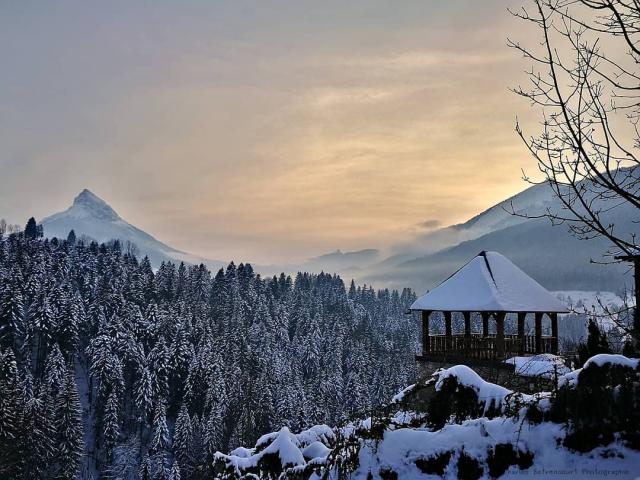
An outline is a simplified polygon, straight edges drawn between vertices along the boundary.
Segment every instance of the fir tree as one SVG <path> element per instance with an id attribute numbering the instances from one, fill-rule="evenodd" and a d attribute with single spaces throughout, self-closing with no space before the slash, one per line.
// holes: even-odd
<path id="1" fill-rule="evenodd" d="M 159 453 L 156 457 L 156 463 L 155 480 L 168 480 L 169 474 L 167 470 L 166 464 L 166 460 L 164 454 L 165 453 Z"/>
<path id="2" fill-rule="evenodd" d="M 55 451 L 55 425 L 52 413 L 53 411 L 54 399 L 47 396 L 43 396 L 44 398 L 33 396 L 26 401 L 25 407 L 23 439 L 24 443 L 24 454 L 25 478 L 43 478 L 48 474 Z"/>
<path id="3" fill-rule="evenodd" d="M 55 394 L 63 389 L 63 385 L 66 383 L 68 376 L 67 368 L 65 360 L 57 344 L 54 344 L 49 355 L 48 356 L 46 362 L 44 375 L 45 387 Z"/>
<path id="4" fill-rule="evenodd" d="M 102 425 L 103 427 L 102 434 L 107 452 L 107 454 L 110 454 L 118 439 L 120 432 L 119 409 L 119 401 L 117 392 L 113 391 L 108 395 L 104 410 Z"/>
<path id="5" fill-rule="evenodd" d="M 19 352 L 22 348 L 25 332 L 23 295 L 16 281 L 8 280 L 7 285 L 0 297 L 0 348 L 13 348 L 15 352 Z M 19 271 L 11 275 L 18 279 Z"/>
<path id="6" fill-rule="evenodd" d="M 0 351 L 0 472 L 0 478 L 18 478 L 22 475 L 24 455 L 22 442 L 24 433 L 23 404 L 23 397 L 20 386 L 20 380 L 18 376 L 17 365 L 14 355 L 10 350 Z"/>
<path id="7" fill-rule="evenodd" d="M 141 369 L 135 390 L 135 396 L 136 404 L 145 419 L 150 416 L 153 406 L 153 387 L 151 374 L 146 366 Z"/>
<path id="8" fill-rule="evenodd" d="M 69 371 L 58 397 L 55 410 L 56 422 L 56 441 L 55 445 L 56 453 L 55 459 L 58 466 L 58 479 L 71 480 L 77 478 L 81 458 L 83 450 L 83 430 L 82 413 L 77 389 L 73 372 Z"/>
<path id="9" fill-rule="evenodd" d="M 44 364 L 44 362 L 50 347 L 56 327 L 55 318 L 49 299 L 48 292 L 42 290 L 30 307 L 29 312 L 29 323 L 26 336 L 27 344 L 31 349 L 34 355 L 33 360 L 36 375 L 40 377 Z"/>
<path id="10" fill-rule="evenodd" d="M 153 433 L 150 447 L 157 452 L 162 452 L 167 448 L 169 439 L 169 433 L 166 418 L 166 409 L 164 401 L 161 400 L 157 402 L 154 414 L 153 423 Z"/>
<path id="11" fill-rule="evenodd" d="M 168 479 L 171 480 L 181 480 L 181 478 L 180 467 L 178 462 L 177 460 L 173 462 Z"/>
<path id="12" fill-rule="evenodd" d="M 140 480 L 153 480 L 153 471 L 151 466 L 151 462 L 148 452 L 143 458 L 142 462 L 141 462 L 138 474 Z"/>
<path id="13" fill-rule="evenodd" d="M 35 239 L 38 235 L 38 230 L 36 222 L 34 217 L 30 217 L 25 227 L 24 234 L 25 238 L 30 239 Z"/>
<path id="14" fill-rule="evenodd" d="M 78 294 L 71 293 L 63 306 L 58 310 L 58 317 L 56 321 L 57 327 L 55 335 L 58 344 L 63 352 L 70 358 L 76 353 L 80 339 L 80 327 L 84 321 L 82 301 Z"/>
<path id="15" fill-rule="evenodd" d="M 122 478 L 138 468 L 147 479 L 156 475 L 156 453 L 171 455 L 180 467 L 181 478 L 212 474 L 208 460 L 214 451 L 253 441 L 268 431 L 286 424 L 296 431 L 314 421 L 340 421 L 346 413 L 388 400 L 387 396 L 416 372 L 413 358 L 419 330 L 403 313 L 416 297 L 409 289 L 400 293 L 350 286 L 348 293 L 342 280 L 334 275 L 301 273 L 293 280 L 285 274 L 265 280 L 255 274 L 250 264 L 230 265 L 212 278 L 204 266 L 164 264 L 154 273 L 149 260 L 138 261 L 130 248 L 123 254 L 116 241 L 106 245 L 40 240 L 37 230 L 34 239 L 19 235 L 0 238 L 0 440 L 0 468 L 10 468 L 10 475 L 0 470 L 0 478 L 57 476 L 62 469 L 57 457 L 69 456 L 67 477 L 72 476 L 77 428 L 77 412 L 87 426 L 85 452 L 92 452 L 84 467 L 101 475 Z M 154 453 L 153 461 L 146 466 L 128 450 Z M 73 388 L 81 389 L 83 410 L 78 409 Z"/>
<path id="16" fill-rule="evenodd" d="M 189 414 L 185 404 L 183 404 L 180 409 L 176 422 L 173 440 L 173 450 L 176 457 L 185 470 L 188 471 L 192 463 L 193 428 Z"/>
<path id="17" fill-rule="evenodd" d="M 215 403 L 208 415 L 204 434 L 204 441 L 206 450 L 211 456 L 222 447 L 223 433 L 223 419 L 220 405 Z"/>
<path id="18" fill-rule="evenodd" d="M 580 365 L 583 365 L 592 356 L 602 353 L 612 353 L 605 333 L 601 332 L 597 324 L 594 320 L 590 319 L 588 325 L 588 335 L 586 343 L 580 344 L 578 347 L 578 353 Z"/>

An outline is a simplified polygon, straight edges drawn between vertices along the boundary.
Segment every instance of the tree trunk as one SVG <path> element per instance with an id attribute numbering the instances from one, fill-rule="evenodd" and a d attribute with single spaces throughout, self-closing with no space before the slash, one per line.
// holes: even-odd
<path id="1" fill-rule="evenodd" d="M 636 352 L 640 351 L 640 258 L 636 258 L 634 261 L 634 270 L 635 304 L 634 308 L 632 336 L 635 344 L 635 348 Z"/>

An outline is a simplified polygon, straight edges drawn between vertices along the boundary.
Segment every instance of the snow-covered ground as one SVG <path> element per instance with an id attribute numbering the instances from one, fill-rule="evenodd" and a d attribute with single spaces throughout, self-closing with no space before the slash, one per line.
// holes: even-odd
<path id="1" fill-rule="evenodd" d="M 397 473 L 399 478 L 407 480 L 421 480 L 438 477 L 426 477 L 416 464 L 417 460 L 452 451 L 454 452 L 444 472 L 444 478 L 453 479 L 458 478 L 456 464 L 462 450 L 471 457 L 486 463 L 487 453 L 495 444 L 510 444 L 522 451 L 534 454 L 534 465 L 523 471 L 516 466 L 510 467 L 501 478 L 561 478 L 602 478 L 606 476 L 618 478 L 636 478 L 640 473 L 640 453 L 618 445 L 597 448 L 588 454 L 573 453 L 557 446 L 557 440 L 563 436 L 563 426 L 559 424 L 545 423 L 534 425 L 498 418 L 490 420 L 483 418 L 447 426 L 437 431 L 409 428 L 386 431 L 382 442 L 366 444 L 359 455 L 360 466 L 350 478 L 366 480 L 371 471 L 391 470 Z M 489 478 L 487 473 L 481 478 Z"/>
<path id="2" fill-rule="evenodd" d="M 568 373 L 570 370 L 564 363 L 564 358 L 551 354 L 541 354 L 528 357 L 512 357 L 504 362 L 515 365 L 515 373 L 522 376 L 551 378 Z"/>
<path id="3" fill-rule="evenodd" d="M 382 441 L 365 441 L 358 457 L 359 465 L 350 478 L 356 480 L 372 478 L 370 472 L 395 472 L 400 479 L 417 480 L 428 478 L 418 464 L 421 460 L 451 453 L 442 477 L 452 479 L 458 478 L 458 460 L 462 454 L 477 460 L 484 472 L 481 478 L 489 478 L 488 465 L 490 452 L 499 444 L 510 445 L 517 451 L 532 455 L 532 466 L 521 470 L 517 465 L 510 466 L 500 478 L 521 478 L 525 476 L 532 478 L 637 478 L 640 473 L 640 453 L 615 442 L 605 447 L 599 447 L 585 454 L 560 447 L 558 443 L 566 434 L 566 427 L 562 424 L 547 422 L 532 424 L 519 416 L 511 418 L 505 417 L 472 419 L 458 424 L 448 424 L 438 431 L 427 428 L 398 428 L 385 430 Z M 473 388 L 481 399 L 488 403 L 492 400 L 503 405 L 513 393 L 507 389 L 484 381 L 470 367 L 456 366 L 437 374 L 436 389 L 440 389 L 445 378 L 455 377 L 459 384 Z M 600 366 L 610 363 L 637 368 L 638 360 L 626 358 L 620 355 L 597 355 L 589 361 Z M 580 371 L 567 372 L 565 381 L 576 381 Z M 537 361 L 546 366 L 555 362 L 554 358 L 544 358 Z M 525 402 L 535 397 L 521 396 Z M 544 405 L 545 399 L 538 405 Z M 538 399 L 545 396 L 537 395 Z"/>
<path id="4" fill-rule="evenodd" d="M 282 476 L 270 469 L 273 478 L 294 478 L 288 475 L 302 475 L 295 478 L 368 480 L 445 478 L 450 479 L 460 478 L 461 470 L 470 464 L 475 470 L 474 478 L 534 478 L 538 479 L 599 478 L 637 479 L 640 474 L 640 451 L 632 449 L 618 439 L 605 446 L 599 446 L 584 454 L 564 447 L 562 442 L 567 435 L 567 425 L 543 420 L 529 421 L 526 415 L 527 409 L 534 404 L 541 411 L 549 410 L 553 396 L 545 392 L 532 395 L 524 395 L 485 381 L 470 367 L 459 365 L 435 373 L 432 379 L 409 386 L 395 396 L 391 405 L 398 407 L 386 417 L 362 419 L 332 429 L 324 425 L 314 427 L 296 435 L 285 429 L 263 436 L 252 449 L 237 449 L 229 455 L 216 454 L 216 458 L 226 466 L 226 478 L 250 478 L 241 475 L 262 475 L 265 468 L 273 468 L 273 464 L 260 464 L 268 454 L 273 454 L 285 468 Z M 442 391 L 447 380 L 452 378 L 459 384 L 474 391 L 485 412 L 481 417 L 455 422 L 452 417 L 441 429 L 429 427 L 424 421 L 424 413 L 404 410 L 401 402 L 420 388 L 430 387 L 437 392 Z M 560 384 L 575 388 L 582 370 L 570 372 L 552 355 L 541 355 L 526 369 L 540 375 L 546 375 L 550 366 L 564 367 L 564 373 L 560 377 Z M 618 355 L 598 355 L 591 358 L 584 367 L 614 365 L 638 369 L 638 360 Z M 494 418 L 486 417 L 489 406 L 493 407 Z M 515 357 L 516 369 L 525 365 Z M 349 460 L 349 449 L 356 456 Z M 345 464 L 350 465 L 346 470 L 340 470 Z"/>

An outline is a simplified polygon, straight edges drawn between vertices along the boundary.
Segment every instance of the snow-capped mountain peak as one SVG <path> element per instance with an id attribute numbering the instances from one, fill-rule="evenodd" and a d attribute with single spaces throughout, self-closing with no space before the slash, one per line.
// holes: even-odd
<path id="1" fill-rule="evenodd" d="M 119 215 L 107 203 L 85 187 L 75 198 L 72 207 L 67 211 L 72 211 L 79 214 L 82 216 L 88 215 L 95 218 L 100 219 L 114 221 L 120 219 Z"/>
<path id="2" fill-rule="evenodd" d="M 157 267 L 164 261 L 182 261 L 193 264 L 206 263 L 212 268 L 218 268 L 223 262 L 207 259 L 189 254 L 168 246 L 144 231 L 129 223 L 117 214 L 115 210 L 103 200 L 92 192 L 85 188 L 75 197 L 71 206 L 65 210 L 43 219 L 41 223 L 46 237 L 66 238 L 71 229 L 79 237 L 84 237 L 101 242 L 107 242 L 114 239 L 119 239 L 123 244 L 130 243 L 136 246 L 140 255 L 149 257 L 153 265 Z"/>

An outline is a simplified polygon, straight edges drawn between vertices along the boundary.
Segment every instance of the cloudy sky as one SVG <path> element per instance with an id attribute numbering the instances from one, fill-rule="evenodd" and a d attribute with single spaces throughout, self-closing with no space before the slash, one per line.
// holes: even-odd
<path id="1" fill-rule="evenodd" d="M 0 216 L 22 224 L 30 214 L 40 218 L 67 207 L 81 189 L 88 188 L 108 202 L 126 219 L 176 248 L 214 258 L 278 262 L 307 257 L 333 250 L 384 247 L 440 225 L 462 221 L 523 188 L 521 168 L 535 168 L 513 131 L 515 117 L 527 115 L 528 105 L 507 90 L 519 82 L 527 64 L 505 45 L 507 36 L 521 38 L 527 34 L 505 9 L 521 3 L 507 0 L 329 1 L 59 1 L 53 2 L 0 2 Z"/>

